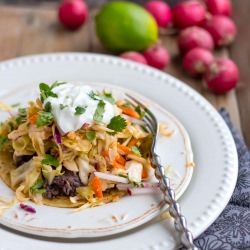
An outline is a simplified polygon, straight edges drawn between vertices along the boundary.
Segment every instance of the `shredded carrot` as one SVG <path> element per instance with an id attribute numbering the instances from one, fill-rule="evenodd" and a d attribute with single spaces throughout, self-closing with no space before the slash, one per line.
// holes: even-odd
<path id="1" fill-rule="evenodd" d="M 117 146 L 120 150 L 121 150 L 126 154 L 131 154 L 132 152 L 130 148 L 126 146 L 122 145 L 118 143 Z"/>
<path id="2" fill-rule="evenodd" d="M 31 124 L 36 124 L 37 116 L 38 118 L 39 114 L 35 114 L 30 117 L 28 119 Z"/>
<path id="3" fill-rule="evenodd" d="M 109 157 L 109 153 L 108 150 L 103 150 L 101 153 L 103 157 Z"/>
<path id="4" fill-rule="evenodd" d="M 142 178 L 144 179 L 148 177 L 148 171 L 145 169 L 143 169 L 142 172 Z"/>
<path id="5" fill-rule="evenodd" d="M 123 156 L 122 156 L 118 154 L 115 158 L 115 161 L 123 165 L 125 165 L 126 161 Z"/>
<path id="6" fill-rule="evenodd" d="M 123 113 L 132 117 L 137 118 L 135 119 L 140 119 L 140 114 L 139 116 L 138 111 L 137 113 L 134 109 L 122 106 L 118 107 L 121 109 L 122 109 Z"/>
<path id="7" fill-rule="evenodd" d="M 113 163 L 114 168 L 123 169 L 125 169 L 125 166 L 121 164 L 115 160 Z"/>
<path id="8" fill-rule="evenodd" d="M 136 145 L 136 143 L 140 140 L 135 138 L 134 138 L 132 139 L 131 139 L 127 146 L 131 148 L 131 147 Z"/>
<path id="9" fill-rule="evenodd" d="M 75 131 L 70 131 L 67 135 L 68 138 L 72 140 L 74 140 L 76 137 Z"/>
<path id="10" fill-rule="evenodd" d="M 96 197 L 101 198 L 103 197 L 103 195 L 101 181 L 96 175 L 92 180 L 91 184 L 92 184 Z"/>

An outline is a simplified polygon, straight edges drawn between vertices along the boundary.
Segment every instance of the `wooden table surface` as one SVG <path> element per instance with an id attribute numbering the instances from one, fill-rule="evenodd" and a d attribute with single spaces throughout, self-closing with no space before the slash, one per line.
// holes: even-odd
<path id="1" fill-rule="evenodd" d="M 90 7 L 90 13 L 87 23 L 79 30 L 74 32 L 68 31 L 63 28 L 58 24 L 57 15 L 57 3 L 53 2 L 47 2 L 37 5 L 24 6 L 20 5 L 9 5 L 2 3 L 0 6 L 0 61 L 12 58 L 39 53 L 72 51 L 73 52 L 94 52 L 107 54 L 111 53 L 102 47 L 95 35 L 94 26 L 94 16 L 100 6 L 106 0 L 92 1 L 87 1 Z M 224 95 L 215 95 L 208 90 L 202 80 L 189 77 L 183 70 L 181 66 L 181 60 L 176 43 L 176 36 L 160 35 L 161 43 L 170 51 L 172 61 L 165 71 L 170 74 L 180 79 L 203 95 L 217 109 L 223 107 L 227 109 L 235 126 L 240 130 L 249 148 L 250 148 L 250 134 L 249 130 L 250 120 L 250 27 L 249 25 L 250 1 L 246 0 L 233 0 L 233 19 L 235 20 L 238 30 L 238 34 L 235 42 L 230 48 L 218 50 L 214 53 L 219 57 L 224 56 L 230 57 L 235 61 L 239 68 L 240 72 L 240 81 L 236 89 L 231 91 Z"/>

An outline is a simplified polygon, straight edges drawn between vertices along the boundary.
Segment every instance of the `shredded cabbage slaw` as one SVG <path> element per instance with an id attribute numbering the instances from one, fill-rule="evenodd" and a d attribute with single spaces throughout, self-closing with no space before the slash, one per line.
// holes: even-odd
<path id="1" fill-rule="evenodd" d="M 40 97 L 34 102 L 29 102 L 29 106 L 25 108 L 20 108 L 16 111 L 0 102 L 0 110 L 10 113 L 10 118 L 0 124 L 0 149 L 1 157 L 5 156 L 13 162 L 7 166 L 5 160 L 0 166 L 1 176 L 15 192 L 18 202 L 25 202 L 30 200 L 38 204 L 43 204 L 61 207 L 78 207 L 78 210 L 94 206 L 102 205 L 108 202 L 118 201 L 122 197 L 128 193 L 126 189 L 116 188 L 119 183 L 142 188 L 144 183 L 155 181 L 155 173 L 150 160 L 150 133 L 144 128 L 142 119 L 145 112 L 139 107 L 134 107 L 124 99 L 115 100 L 111 92 L 106 90 L 102 92 L 94 91 L 89 94 L 99 102 L 93 116 L 93 124 L 83 123 L 80 129 L 62 134 L 52 111 L 53 107 L 46 102 L 46 98 L 57 98 L 52 89 L 66 83 L 55 83 L 50 85 L 40 84 Z M 101 118 L 104 107 L 99 104 L 105 103 L 101 100 L 109 101 L 115 110 L 115 114 L 108 124 L 103 123 Z M 59 180 L 63 175 L 65 179 L 58 196 L 48 195 L 51 186 L 55 185 L 55 180 Z M 74 175 L 80 182 L 72 187 L 66 177 L 66 172 Z M 87 107 L 78 107 L 74 110 L 76 115 L 82 115 Z M 63 102 L 61 108 L 65 108 Z"/>

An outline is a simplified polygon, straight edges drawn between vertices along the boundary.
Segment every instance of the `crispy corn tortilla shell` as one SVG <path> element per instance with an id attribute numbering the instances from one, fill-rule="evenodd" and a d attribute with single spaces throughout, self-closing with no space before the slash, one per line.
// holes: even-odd
<path id="1" fill-rule="evenodd" d="M 82 201 L 77 201 L 76 203 L 72 203 L 68 197 L 57 197 L 53 199 L 48 199 L 44 198 L 42 202 L 43 202 L 44 205 L 56 207 L 65 208 L 77 208 L 87 203 L 88 202 Z M 117 199 L 121 198 L 127 194 L 127 193 L 128 192 L 124 191 L 113 190 L 112 193 L 108 194 L 104 194 L 104 197 L 100 199 L 98 199 L 98 202 L 91 204 L 92 208 L 93 206 L 97 206 L 101 204 L 106 204 L 108 203 L 117 201 Z"/>
<path id="2" fill-rule="evenodd" d="M 0 176 L 3 181 L 7 185 L 14 191 L 16 191 L 16 189 L 11 186 L 10 172 L 16 169 L 16 167 L 14 163 L 12 154 L 10 153 L 0 151 Z M 67 208 L 77 208 L 87 203 L 88 202 L 83 200 L 77 201 L 75 202 L 77 203 L 72 203 L 68 197 L 58 196 L 57 198 L 51 199 L 43 198 L 42 203 L 45 205 L 54 207 Z M 97 206 L 101 204 L 104 204 L 116 201 L 118 200 L 127 194 L 127 191 L 112 190 L 109 195 L 104 193 L 104 197 L 100 199 L 99 198 L 97 203 L 91 204 L 91 206 Z"/>

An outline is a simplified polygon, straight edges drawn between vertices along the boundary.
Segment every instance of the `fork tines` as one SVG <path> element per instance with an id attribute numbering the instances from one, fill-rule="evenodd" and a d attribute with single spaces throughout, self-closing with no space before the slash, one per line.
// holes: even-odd
<path id="1" fill-rule="evenodd" d="M 157 135 L 158 125 L 156 118 L 152 112 L 141 102 L 136 99 L 130 95 L 128 94 L 124 95 L 126 96 L 125 101 L 126 101 L 132 105 L 134 107 L 138 106 L 144 110 L 145 114 L 143 118 L 143 121 L 146 123 L 148 128 L 153 135 Z"/>

